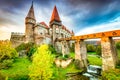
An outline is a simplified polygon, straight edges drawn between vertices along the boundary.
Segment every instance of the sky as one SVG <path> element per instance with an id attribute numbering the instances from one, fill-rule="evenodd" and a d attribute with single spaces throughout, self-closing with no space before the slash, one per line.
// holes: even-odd
<path id="1" fill-rule="evenodd" d="M 116 30 L 120 29 L 120 0 L 34 0 L 34 9 L 35 15 L 37 22 L 41 22 L 44 21 L 48 26 L 49 24 L 50 19 L 54 6 L 56 5 L 62 22 L 67 28 L 74 31 L 75 35 L 79 35 L 88 34 L 94 33 L 107 31 Z M 11 32 L 18 32 L 25 33 L 25 18 L 27 15 L 32 2 L 32 0 L 0 0 L 0 40 L 10 39 Z"/>

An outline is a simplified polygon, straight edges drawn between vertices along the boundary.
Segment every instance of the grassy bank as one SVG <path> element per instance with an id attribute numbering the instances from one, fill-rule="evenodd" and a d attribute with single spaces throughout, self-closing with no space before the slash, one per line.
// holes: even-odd
<path id="1" fill-rule="evenodd" d="M 21 78 L 26 78 L 29 72 L 29 65 L 32 63 L 26 58 L 17 58 L 13 64 L 11 65 L 13 66 L 8 69 L 2 69 L 1 71 L 3 75 L 4 73 L 4 76 L 8 76 L 7 77 L 11 79 L 9 80 L 15 80 L 15 79 L 19 80 L 20 79 L 21 80 L 25 80 Z M 14 79 L 13 79 L 13 78 L 14 78 Z"/>
<path id="2" fill-rule="evenodd" d="M 82 70 L 80 70 L 76 69 L 76 68 L 73 62 L 66 68 L 64 68 L 56 67 L 54 64 L 54 68 L 53 68 L 55 72 L 53 73 L 55 73 L 54 76 L 54 80 L 65 80 L 66 78 L 66 73 L 73 73 L 78 72 L 82 72 Z"/>

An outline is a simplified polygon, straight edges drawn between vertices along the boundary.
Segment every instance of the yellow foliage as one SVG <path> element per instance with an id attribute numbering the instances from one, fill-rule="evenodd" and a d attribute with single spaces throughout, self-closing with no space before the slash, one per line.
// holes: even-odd
<path id="1" fill-rule="evenodd" d="M 52 77 L 53 71 L 51 67 L 52 67 L 53 61 L 53 56 L 51 55 L 51 51 L 49 50 L 49 46 L 47 45 L 41 45 L 34 54 L 33 57 L 33 61 L 31 66 L 30 67 L 30 74 L 29 75 L 31 80 L 50 80 Z"/>
<path id="2" fill-rule="evenodd" d="M 18 55 L 15 49 L 13 48 L 12 47 L 10 42 L 8 41 L 4 42 L 0 42 L 0 60 L 6 59 L 10 59 L 18 56 Z"/>

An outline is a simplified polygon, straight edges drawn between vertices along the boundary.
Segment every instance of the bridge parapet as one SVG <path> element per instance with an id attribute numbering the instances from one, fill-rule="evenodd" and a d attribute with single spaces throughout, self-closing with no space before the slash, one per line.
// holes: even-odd
<path id="1" fill-rule="evenodd" d="M 93 39 L 105 37 L 119 37 L 120 35 L 120 30 L 115 30 L 113 31 L 103 32 L 90 34 L 77 36 L 73 36 L 68 38 L 62 38 L 59 40 L 74 40 L 87 39 Z"/>

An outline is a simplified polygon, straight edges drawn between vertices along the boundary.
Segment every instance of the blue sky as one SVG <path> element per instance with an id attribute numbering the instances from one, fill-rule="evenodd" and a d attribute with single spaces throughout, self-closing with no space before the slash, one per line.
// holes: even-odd
<path id="1" fill-rule="evenodd" d="M 49 26 L 49 23 L 52 12 L 54 5 L 56 5 L 59 13 L 60 19 L 61 17 L 62 22 L 68 29 L 73 30 L 74 30 L 75 34 L 78 35 L 93 33 L 105 31 L 120 29 L 120 0 L 34 0 L 34 5 L 35 15 L 37 22 L 41 22 L 43 21 L 47 23 Z M 0 0 L 0 40 L 5 39 L 9 39 L 10 37 L 10 33 L 13 32 L 20 32 L 24 33 L 25 29 L 25 22 L 24 20 L 26 16 L 31 5 L 32 0 Z"/>

